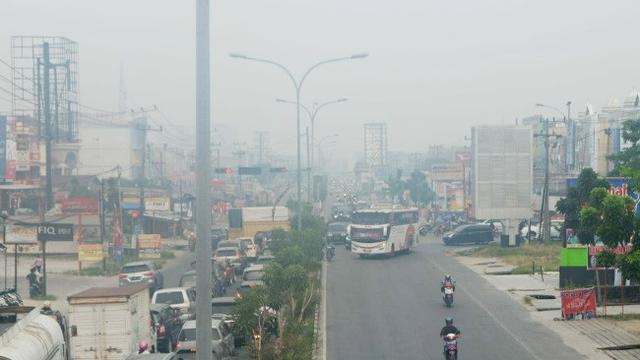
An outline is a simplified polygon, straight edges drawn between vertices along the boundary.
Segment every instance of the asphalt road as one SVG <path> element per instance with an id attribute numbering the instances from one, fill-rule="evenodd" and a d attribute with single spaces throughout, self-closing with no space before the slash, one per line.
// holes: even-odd
<path id="1" fill-rule="evenodd" d="M 422 239 L 412 253 L 391 258 L 361 259 L 338 246 L 335 260 L 328 264 L 327 281 L 327 360 L 357 359 L 442 359 L 442 342 L 438 336 L 447 315 L 453 316 L 462 334 L 459 359 L 491 360 L 498 359 L 520 360 L 583 359 L 581 355 L 563 344 L 552 331 L 533 321 L 524 307 L 493 287 L 479 275 L 459 264 L 454 258 L 445 255 L 446 248 L 434 239 Z M 440 281 L 445 272 L 452 274 L 457 282 L 454 305 L 451 309 L 444 306 L 440 293 Z"/>

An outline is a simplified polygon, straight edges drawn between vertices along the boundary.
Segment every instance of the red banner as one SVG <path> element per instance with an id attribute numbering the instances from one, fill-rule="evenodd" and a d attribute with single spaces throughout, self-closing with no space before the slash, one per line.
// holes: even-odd
<path id="1" fill-rule="evenodd" d="M 71 197 L 62 201 L 62 210 L 63 214 L 68 215 L 75 215 L 84 214 L 93 215 L 98 213 L 99 207 L 99 203 L 97 198 L 87 197 Z"/>
<path id="2" fill-rule="evenodd" d="M 562 314 L 563 320 L 578 320 L 591 319 L 596 317 L 596 301 L 594 288 L 585 288 L 579 289 L 565 290 L 561 291 Z"/>

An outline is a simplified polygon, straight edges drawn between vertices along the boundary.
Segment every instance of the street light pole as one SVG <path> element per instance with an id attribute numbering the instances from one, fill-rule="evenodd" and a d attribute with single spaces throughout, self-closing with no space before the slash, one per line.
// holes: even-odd
<path id="1" fill-rule="evenodd" d="M 196 246 L 196 268 L 198 275 L 196 279 L 196 360 L 210 360 L 212 352 L 211 340 L 212 336 L 211 319 L 212 309 L 210 303 L 212 267 L 211 260 L 211 251 L 210 230 L 211 216 L 209 191 L 210 165 L 210 100 L 210 27 L 209 23 L 210 11 L 210 0 L 196 0 L 196 121 L 196 181 L 197 193 L 196 204 L 197 208 L 196 217 L 196 233 L 197 237 Z"/>
<path id="2" fill-rule="evenodd" d="M 301 176 L 302 169 L 301 165 L 300 114 L 300 107 L 301 109 L 300 98 L 301 90 L 305 80 L 312 71 L 318 67 L 325 64 L 335 62 L 364 58 L 369 55 L 365 53 L 355 54 L 351 56 L 331 59 L 319 62 L 309 68 L 298 81 L 289 69 L 283 65 L 272 60 L 250 57 L 243 54 L 231 53 L 229 57 L 240 59 L 266 63 L 276 66 L 286 72 L 293 84 L 296 94 L 296 121 L 297 157 L 297 172 L 296 176 L 297 188 L 297 229 L 301 231 L 302 225 L 302 205 L 301 184 L 302 180 Z"/>
<path id="3" fill-rule="evenodd" d="M 314 158 L 315 150 L 315 123 L 316 117 L 319 111 L 324 107 L 328 105 L 337 103 L 346 102 L 348 98 L 342 98 L 334 100 L 327 101 L 318 105 L 318 103 L 314 103 L 313 110 L 311 110 L 303 104 L 299 104 L 302 108 L 307 114 L 310 120 L 311 124 L 311 158 L 310 167 L 313 168 L 315 167 L 315 156 Z M 296 105 L 296 102 L 279 98 L 275 101 L 289 104 Z"/>

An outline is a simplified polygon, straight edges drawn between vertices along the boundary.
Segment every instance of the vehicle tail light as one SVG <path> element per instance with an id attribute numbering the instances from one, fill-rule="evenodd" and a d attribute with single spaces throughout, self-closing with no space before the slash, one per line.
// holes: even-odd
<path id="1" fill-rule="evenodd" d="M 166 334 L 166 329 L 164 325 L 163 324 L 159 326 L 158 331 L 158 336 L 165 336 Z"/>
<path id="2" fill-rule="evenodd" d="M 152 272 L 144 272 L 143 275 L 144 276 L 150 277 L 154 275 L 153 274 Z"/>
<path id="3" fill-rule="evenodd" d="M 119 279 L 123 279 L 127 278 L 127 275 L 125 274 L 119 274 L 118 277 Z"/>
<path id="4" fill-rule="evenodd" d="M 176 350 L 182 348 L 182 345 L 179 341 L 176 345 Z"/>

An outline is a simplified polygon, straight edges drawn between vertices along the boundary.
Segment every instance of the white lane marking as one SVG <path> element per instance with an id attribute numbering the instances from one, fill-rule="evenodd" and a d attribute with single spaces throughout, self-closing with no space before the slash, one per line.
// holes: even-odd
<path id="1" fill-rule="evenodd" d="M 463 288 L 459 287 L 459 289 L 463 292 L 470 298 L 484 311 L 511 337 L 527 351 L 534 359 L 539 360 L 543 360 L 535 355 L 533 351 L 522 341 L 499 321 L 497 317 L 478 300 L 478 299 Z M 446 273 L 444 269 L 440 266 L 426 257 L 427 261 L 428 261 L 433 265 L 442 273 Z"/>
<path id="2" fill-rule="evenodd" d="M 321 286 L 322 286 L 321 306 L 320 323 L 321 321 L 320 328 L 322 332 L 322 338 L 321 357 L 320 355 L 321 360 L 326 360 L 327 352 L 327 345 L 328 335 L 326 325 L 327 307 L 326 303 L 327 291 L 326 287 L 327 279 L 327 262 L 323 261 L 322 266 Z"/>

